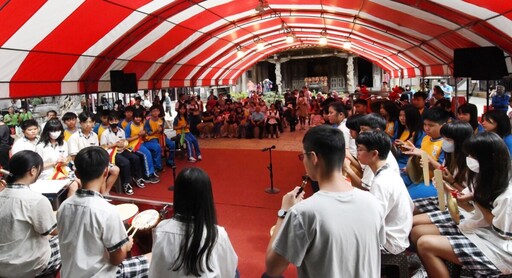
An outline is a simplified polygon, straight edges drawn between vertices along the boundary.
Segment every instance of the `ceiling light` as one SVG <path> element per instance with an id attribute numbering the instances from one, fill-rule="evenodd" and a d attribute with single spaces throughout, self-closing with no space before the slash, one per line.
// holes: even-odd
<path id="1" fill-rule="evenodd" d="M 242 49 L 241 46 L 237 46 L 237 53 L 236 53 L 238 58 L 240 58 L 244 57 L 245 53 Z"/>
<path id="2" fill-rule="evenodd" d="M 260 51 L 264 49 L 265 47 L 265 46 L 264 42 L 260 41 L 257 43 L 257 47 L 258 51 Z"/>
<path id="3" fill-rule="evenodd" d="M 286 43 L 290 44 L 294 42 L 294 36 L 291 34 L 290 34 L 286 36 Z"/>
<path id="4" fill-rule="evenodd" d="M 319 45 L 324 46 L 327 44 L 327 34 L 326 30 L 322 30 L 320 33 L 321 38 L 320 36 L 319 41 Z"/>
<path id="5" fill-rule="evenodd" d="M 343 43 L 343 48 L 348 49 L 352 48 L 351 47 L 351 42 L 349 41 L 347 41 Z"/>

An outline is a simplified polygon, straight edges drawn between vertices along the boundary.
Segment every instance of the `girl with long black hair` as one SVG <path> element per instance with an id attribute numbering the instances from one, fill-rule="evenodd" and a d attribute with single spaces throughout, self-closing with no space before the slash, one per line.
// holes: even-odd
<path id="1" fill-rule="evenodd" d="M 489 132 L 493 132 L 500 136 L 504 141 L 507 146 L 511 155 L 512 153 L 512 133 L 511 135 L 512 127 L 510 121 L 507 115 L 503 111 L 497 110 L 490 110 L 485 113 L 482 117 L 482 125 L 485 131 Z"/>
<path id="2" fill-rule="evenodd" d="M 160 222 L 153 232 L 153 238 L 152 259 L 149 273 L 149 277 L 182 277 L 186 276 L 205 277 L 235 277 L 238 258 L 231 244 L 225 229 L 217 225 L 217 220 L 212 191 L 211 181 L 206 172 L 198 168 L 186 168 L 180 172 L 176 179 L 174 191 L 174 218 Z"/>
<path id="3" fill-rule="evenodd" d="M 6 179 L 7 184 L 5 189 L 0 192 L 0 244 L 0 277 L 36 277 L 49 274 L 55 271 L 61 263 L 57 236 L 48 239 L 48 235 L 57 235 L 56 225 L 57 221 L 49 200 L 41 194 L 30 189 L 29 185 L 35 182 L 43 169 L 43 161 L 37 153 L 27 150 L 23 150 L 13 155 L 9 162 L 10 175 Z"/>
<path id="4" fill-rule="evenodd" d="M 421 143 L 423 139 L 426 134 L 423 130 L 423 123 L 418 109 L 411 105 L 407 105 L 400 108 L 398 119 L 397 139 L 395 142 L 395 146 L 399 147 L 403 144 L 413 144 L 417 148 L 421 148 Z M 399 152 L 397 162 L 400 168 L 401 169 L 405 168 L 407 163 L 410 156 Z"/>
<path id="5" fill-rule="evenodd" d="M 507 147 L 501 138 L 496 133 L 486 132 L 474 136 L 465 142 L 463 148 L 466 158 L 468 168 L 475 173 L 474 179 L 468 180 L 468 187 L 474 189 L 456 197 L 458 201 L 468 207 L 473 206 L 475 211 L 470 217 L 463 219 L 458 226 L 452 221 L 442 225 L 435 226 L 431 225 L 429 230 L 425 227 L 418 226 L 413 228 L 413 232 L 420 227 L 426 232 L 417 239 L 417 246 L 418 254 L 424 266 L 429 277 L 449 277 L 449 272 L 444 262 L 445 260 L 465 266 L 475 277 L 493 277 L 512 272 L 512 251 L 510 247 L 510 238 L 512 234 L 512 217 L 510 208 L 512 204 L 511 165 L 510 157 Z"/>
<path id="6" fill-rule="evenodd" d="M 479 123 L 478 118 L 478 110 L 476 106 L 476 105 L 470 103 L 466 103 L 462 105 L 457 109 L 457 118 L 462 121 L 467 122 L 471 125 L 474 131 L 474 134 L 480 133 L 486 131 L 482 128 L 484 127 Z"/>

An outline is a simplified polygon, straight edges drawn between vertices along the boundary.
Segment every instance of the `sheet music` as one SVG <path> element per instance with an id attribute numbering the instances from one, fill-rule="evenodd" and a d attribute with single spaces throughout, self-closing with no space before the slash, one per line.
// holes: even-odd
<path id="1" fill-rule="evenodd" d="M 34 184 L 30 185 L 30 189 L 36 192 L 38 192 L 42 194 L 56 194 L 66 186 L 71 183 L 71 180 L 67 179 L 63 180 L 50 180 L 40 179 L 42 180 L 37 180 Z"/>

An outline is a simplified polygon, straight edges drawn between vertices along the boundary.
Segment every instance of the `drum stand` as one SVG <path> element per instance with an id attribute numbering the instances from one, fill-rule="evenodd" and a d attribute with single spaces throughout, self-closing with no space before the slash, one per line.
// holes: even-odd
<path id="1" fill-rule="evenodd" d="M 269 152 L 269 164 L 267 167 L 268 171 L 269 169 L 270 183 L 270 187 L 265 189 L 265 192 L 271 194 L 275 194 L 280 192 L 280 189 L 274 187 L 273 176 L 272 157 L 272 149 L 276 147 L 275 146 L 271 146 L 273 147 L 266 148 L 261 151 L 265 151 L 268 150 Z"/>

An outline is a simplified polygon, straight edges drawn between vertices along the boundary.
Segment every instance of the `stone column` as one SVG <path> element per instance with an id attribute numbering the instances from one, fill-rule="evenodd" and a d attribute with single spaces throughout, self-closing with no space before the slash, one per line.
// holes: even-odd
<path id="1" fill-rule="evenodd" d="M 347 90 L 349 94 L 354 92 L 354 87 L 355 89 L 354 82 L 354 71 L 353 56 L 349 56 L 347 60 Z"/>

